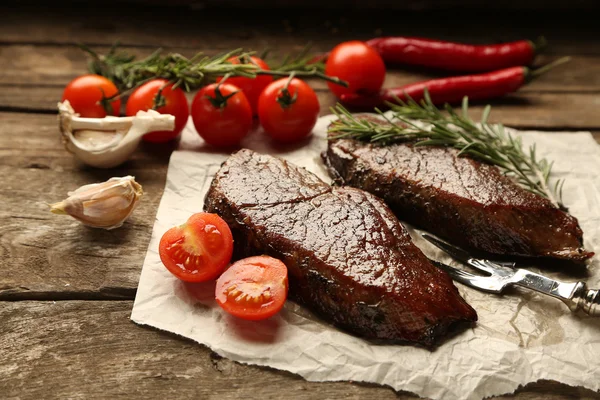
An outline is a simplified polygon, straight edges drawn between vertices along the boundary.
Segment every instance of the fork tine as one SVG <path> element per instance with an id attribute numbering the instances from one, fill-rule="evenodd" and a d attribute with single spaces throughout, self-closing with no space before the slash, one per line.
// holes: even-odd
<path id="1" fill-rule="evenodd" d="M 494 274 L 498 269 L 499 268 L 503 267 L 499 265 L 497 266 L 486 260 L 475 259 L 471 259 L 468 263 L 468 265 L 472 267 L 481 271 L 486 272 L 490 274 Z"/>
<path id="2" fill-rule="evenodd" d="M 472 257 L 465 251 L 457 247 L 439 239 L 428 234 L 425 233 L 421 236 L 433 244 L 437 247 L 444 251 L 455 259 L 461 261 L 470 266 L 476 269 L 489 274 L 493 274 L 495 270 L 494 266 L 487 260 L 483 260 L 475 259 Z"/>
<path id="3" fill-rule="evenodd" d="M 458 269 L 437 261 L 431 260 L 434 265 L 450 274 L 454 279 L 462 282 L 468 284 L 468 282 L 463 282 L 463 280 L 467 280 L 477 277 L 477 275 L 472 274 L 462 270 Z"/>
<path id="4" fill-rule="evenodd" d="M 444 251 L 457 260 L 467 263 L 471 258 L 469 254 L 463 250 L 446 242 L 441 240 L 426 233 L 422 233 L 422 237 L 439 248 Z"/>
<path id="5" fill-rule="evenodd" d="M 472 274 L 437 261 L 431 260 L 435 266 L 445 271 L 450 275 L 452 279 L 468 286 L 476 288 L 493 293 L 501 293 L 503 287 L 502 283 L 496 281 L 496 279 L 492 277 L 485 277 Z"/>

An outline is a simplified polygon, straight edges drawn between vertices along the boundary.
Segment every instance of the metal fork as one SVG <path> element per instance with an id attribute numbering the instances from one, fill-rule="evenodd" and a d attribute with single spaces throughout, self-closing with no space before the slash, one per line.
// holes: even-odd
<path id="1" fill-rule="evenodd" d="M 520 268 L 515 268 L 515 263 L 499 262 L 482 259 L 473 258 L 465 251 L 428 234 L 422 234 L 422 237 L 450 255 L 455 259 L 464 263 L 488 275 L 487 276 L 477 275 L 434 261 L 435 265 L 449 273 L 453 279 L 466 285 L 483 291 L 500 294 L 507 286 L 515 285 L 527 288 L 559 299 L 565 303 L 573 313 L 580 310 L 591 316 L 600 316 L 600 290 L 588 289 L 584 282 L 573 282 L 569 283 L 557 281 L 536 273 Z"/>

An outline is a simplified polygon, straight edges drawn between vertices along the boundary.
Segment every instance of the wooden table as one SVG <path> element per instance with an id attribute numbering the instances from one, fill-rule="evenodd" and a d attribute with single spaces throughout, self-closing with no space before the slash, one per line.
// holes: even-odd
<path id="1" fill-rule="evenodd" d="M 600 139 L 600 36 L 592 29 L 597 23 L 593 14 L 553 15 L 514 12 L 472 15 L 466 12 L 419 12 L 343 11 L 277 11 L 274 17 L 263 16 L 260 10 L 229 11 L 131 8 L 108 7 L 86 12 L 54 6 L 2 9 L 3 22 L 0 26 L 0 177 L 0 221 L 0 397 L 19 399 L 58 398 L 280 398 L 391 398 L 414 399 L 409 393 L 396 393 L 388 388 L 351 383 L 311 383 L 288 373 L 234 363 L 195 343 L 133 324 L 129 319 L 141 267 L 165 181 L 168 159 L 173 146 L 154 147 L 143 145 L 130 162 L 114 170 L 97 170 L 80 165 L 61 145 L 56 120 L 56 104 L 67 81 L 86 71 L 86 57 L 75 45 L 82 41 L 103 52 L 117 39 L 133 53 L 144 56 L 159 46 L 188 55 L 201 50 L 211 54 L 239 47 L 258 50 L 268 47 L 278 54 L 298 50 L 311 40 L 315 51 L 324 51 L 343 40 L 392 34 L 419 35 L 483 43 L 546 35 L 551 45 L 542 62 L 567 54 L 573 57 L 571 63 L 552 72 L 513 95 L 494 102 L 493 119 L 512 127 L 557 130 L 590 130 Z M 67 192 L 82 185 L 128 174 L 134 175 L 147 192 L 137 211 L 123 227 L 114 231 L 86 229 L 69 218 L 49 214 L 47 203 L 63 199 Z M 600 398 L 598 393 L 550 382 L 537 382 L 519 390 L 514 399 Z M 387 86 L 432 76 L 419 71 L 390 71 Z M 315 82 L 324 115 L 335 101 L 322 82 Z"/>

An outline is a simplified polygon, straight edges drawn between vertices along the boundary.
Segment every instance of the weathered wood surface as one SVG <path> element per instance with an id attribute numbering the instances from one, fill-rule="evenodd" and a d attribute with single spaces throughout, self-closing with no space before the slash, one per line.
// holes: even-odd
<path id="1" fill-rule="evenodd" d="M 170 152 L 169 146 L 142 146 L 132 159 L 119 168 L 108 170 L 89 168 L 76 161 L 64 148 L 61 142 L 55 115 L 1 113 L 0 156 L 0 174 L 3 183 L 0 192 L 0 201 L 3 205 L 0 215 L 0 249 L 5 260 L 12 260 L 4 266 L 0 275 L 0 299 L 31 298 L 61 299 L 68 298 L 107 298 L 120 297 L 133 298 L 139 277 L 140 268 L 150 236 L 157 208 L 163 191 Z M 112 176 L 134 175 L 144 188 L 145 194 L 131 218 L 120 229 L 109 231 L 85 228 L 70 217 L 51 214 L 47 204 L 65 199 L 68 192 L 84 184 L 105 181 Z"/>
<path id="2" fill-rule="evenodd" d="M 596 110 L 600 99 L 600 47 L 594 14 L 588 13 L 571 20 L 565 11 L 561 25 L 540 12 L 487 15 L 463 13 L 401 14 L 366 11 L 354 13 L 345 10 L 282 12 L 274 17 L 261 16 L 259 10 L 220 14 L 215 10 L 193 11 L 167 8 L 156 14 L 151 8 L 99 8 L 93 13 L 41 5 L 31 9 L 20 8 L 0 10 L 4 18 L 0 28 L 0 205 L 0 355 L 0 398 L 158 398 L 175 395 L 179 398 L 280 398 L 282 393 L 291 398 L 416 398 L 409 394 L 397 394 L 388 388 L 342 383 L 312 384 L 290 374 L 240 365 L 212 356 L 206 348 L 172 336 L 134 325 L 128 320 L 141 267 L 165 181 L 168 160 L 172 147 L 143 145 L 126 165 L 113 170 L 96 170 L 79 164 L 63 149 L 56 126 L 55 108 L 65 83 L 85 70 L 85 59 L 75 44 L 83 41 L 102 51 L 118 39 L 131 51 L 141 56 L 160 46 L 189 55 L 200 50 L 211 54 L 238 47 L 259 50 L 269 47 L 275 52 L 298 51 L 311 40 L 315 51 L 326 51 L 339 41 L 385 34 L 421 35 L 479 43 L 546 35 L 552 45 L 540 62 L 568 54 L 573 56 L 571 63 L 557 69 L 515 94 L 494 103 L 493 119 L 514 127 L 558 129 L 590 129 L 600 140 L 600 118 Z M 81 185 L 131 173 L 143 184 L 146 194 L 135 213 L 123 228 L 110 232 L 88 229 L 67 217 L 49 214 L 47 203 L 63 199 L 68 191 Z M 530 385 L 508 398 L 529 399 L 600 398 L 600 394 L 548 382 Z M 385 84 L 392 86 L 435 75 L 411 71 L 395 71 Z M 322 82 L 312 82 L 318 91 L 324 115 L 335 101 Z"/>
<path id="3" fill-rule="evenodd" d="M 600 128 L 600 115 L 597 111 L 600 100 L 600 94 L 592 93 L 521 93 L 509 95 L 504 98 L 488 102 L 494 107 L 490 117 L 490 122 L 501 122 L 508 126 L 519 128 L 536 128 L 554 130 L 560 129 L 573 130 L 592 130 Z M 34 113 L 45 113 L 54 115 L 56 111 L 56 106 L 62 95 L 63 87 L 48 87 L 8 86 L 0 89 L 0 110 Z M 328 114 L 330 107 L 336 105 L 336 99 L 327 90 L 322 89 L 316 91 L 321 105 L 321 114 Z M 479 116 L 485 103 L 475 104 L 470 108 L 474 117 Z M 191 102 L 193 94 L 188 97 Z"/>
<path id="4" fill-rule="evenodd" d="M 51 45 L 42 47 L 31 45 L 0 45 L 0 55 L 5 61 L 0 79 L 0 86 L 20 86 L 25 90 L 35 90 L 39 85 L 63 88 L 71 79 L 87 71 L 88 55 L 79 48 Z M 600 68 L 600 56 L 572 54 L 570 62 L 551 71 L 523 87 L 519 92 L 543 92 L 564 93 L 575 92 L 600 93 L 600 75 L 596 73 Z M 390 73 L 385 83 L 385 87 L 394 87 L 428 79 L 443 77 L 443 73 L 431 71 L 427 73 L 417 69 L 402 69 L 398 67 L 390 67 Z M 260 52 L 270 47 L 269 59 L 274 65 L 283 58 L 286 51 L 292 53 L 302 51 L 302 44 L 296 45 L 294 49 L 276 47 L 265 40 L 264 47 L 255 49 Z M 194 48 L 163 48 L 163 52 L 177 52 L 189 58 L 200 51 L 212 56 L 225 50 L 207 46 L 199 46 Z M 140 47 L 128 47 L 123 50 L 141 59 L 150 55 L 155 49 Z M 557 56 L 541 54 L 536 60 L 536 65 L 543 65 L 557 58 Z M 242 40 L 230 41 L 230 50 L 242 47 L 248 43 Z M 311 85 L 316 89 L 327 89 L 326 81 L 314 80 Z M 107 54 L 109 46 L 92 46 L 93 50 L 101 54 Z M 315 53 L 328 51 L 327 47 L 315 44 L 312 48 Z M 9 100 L 4 96 L 3 102 Z"/>
<path id="5" fill-rule="evenodd" d="M 186 340 L 148 328 L 137 326 L 129 320 L 132 301 L 85 301 L 29 302 L 0 303 L 0 378 L 0 391 L 2 399 L 36 400 L 42 398 L 98 399 L 117 398 L 161 399 L 166 398 L 189 399 L 282 399 L 386 399 L 407 400 L 416 398 L 407 393 L 397 393 L 386 387 L 337 382 L 320 383 L 308 382 L 294 375 L 257 367 L 241 365 L 219 357 L 208 349 Z M 582 388 L 574 388 L 550 382 L 538 382 L 519 390 L 517 394 L 505 398 L 558 400 L 577 398 L 600 398 L 596 393 Z"/>
<path id="6" fill-rule="evenodd" d="M 490 122 L 501 122 L 508 126 L 519 128 L 536 128 L 552 130 L 594 130 L 600 128 L 600 115 L 597 111 L 600 95 L 593 93 L 515 93 L 500 99 L 472 104 L 471 110 L 474 118 L 480 115 L 484 105 L 490 103 L 493 108 L 490 118 Z M 57 103 L 62 95 L 63 87 L 43 87 L 31 88 L 23 86 L 0 87 L 0 111 L 46 114 L 55 115 Z M 336 99 L 327 90 L 321 89 L 316 91 L 321 107 L 321 115 L 330 113 L 330 108 L 336 104 Z M 190 102 L 194 94 L 188 96 Z"/>
<path id="7" fill-rule="evenodd" d="M 17 8 L 11 10 L 0 26 L 0 44 L 73 45 L 82 42 L 97 45 L 111 45 L 117 40 L 128 46 L 197 48 L 207 46 L 217 49 L 229 49 L 232 42 L 244 41 L 246 48 L 261 49 L 267 42 L 272 46 L 295 48 L 311 40 L 316 47 L 326 49 L 346 39 L 366 39 L 376 35 L 403 35 L 422 36 L 476 43 L 484 43 L 523 39 L 533 39 L 543 34 L 551 44 L 548 52 L 552 54 L 600 54 L 600 46 L 597 46 L 598 32 L 596 28 L 597 15 L 593 13 L 571 12 L 549 13 L 542 9 L 517 12 L 492 10 L 488 12 L 464 10 L 429 12 L 392 12 L 384 13 L 379 10 L 363 10 L 356 12 L 340 7 L 334 10 L 297 10 L 266 13 L 262 10 L 233 11 L 224 15 L 220 10 L 185 10 L 175 7 L 98 7 L 91 12 L 85 7 L 64 8 L 41 5 L 35 8 Z"/>

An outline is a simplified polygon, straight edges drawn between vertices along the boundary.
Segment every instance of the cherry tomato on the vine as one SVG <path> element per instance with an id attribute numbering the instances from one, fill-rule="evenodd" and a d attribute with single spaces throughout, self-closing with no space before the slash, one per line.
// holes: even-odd
<path id="1" fill-rule="evenodd" d="M 258 100 L 261 93 L 264 89 L 267 86 L 274 80 L 270 75 L 259 75 L 255 78 L 242 77 L 238 76 L 234 77 L 230 77 L 225 81 L 241 89 L 247 98 L 252 109 L 253 115 L 256 115 L 258 111 Z M 248 60 L 240 60 L 240 57 L 235 56 L 228 59 L 229 62 L 233 64 L 240 64 L 243 62 L 251 63 L 264 70 L 269 70 L 269 67 L 265 61 L 255 56 L 250 56 Z M 217 81 L 218 82 L 222 81 L 220 77 Z"/>
<path id="2" fill-rule="evenodd" d="M 259 99 L 259 120 L 266 133 L 276 140 L 282 142 L 292 142 L 303 138 L 309 135 L 316 123 L 320 109 L 319 101 L 313 89 L 302 80 L 295 78 L 282 78 L 270 84 L 262 93 Z"/>
<path id="3" fill-rule="evenodd" d="M 167 80 L 163 79 L 154 79 L 142 85 L 133 91 L 128 100 L 126 106 L 126 116 L 135 116 L 138 111 L 146 111 L 150 109 L 154 109 L 161 114 L 172 114 L 175 118 L 175 127 L 173 131 L 157 131 L 151 132 L 143 136 L 143 140 L 156 143 L 164 143 L 177 137 L 181 132 L 185 126 L 189 117 L 189 106 L 185 94 L 181 88 L 177 88 L 173 89 L 173 84 L 169 84 Z M 156 96 L 160 92 L 160 96 Z"/>
<path id="4" fill-rule="evenodd" d="M 217 278 L 223 271 L 231 259 L 233 248 L 233 238 L 229 227 L 225 221 L 216 214 L 202 212 L 192 215 L 183 225 L 171 228 L 162 236 L 159 246 L 159 255 L 166 268 L 179 279 L 189 282 L 203 282 Z"/>
<path id="5" fill-rule="evenodd" d="M 108 102 L 107 99 L 117 94 L 118 90 L 114 83 L 102 76 L 93 74 L 89 74 L 80 76 L 71 81 L 65 88 L 63 94 L 62 101 L 68 100 L 75 112 L 80 114 L 81 117 L 92 118 L 102 118 L 109 114 L 114 116 L 118 116 L 120 112 L 121 102 L 119 99 Z"/>
<path id="6" fill-rule="evenodd" d="M 246 97 L 240 88 L 226 82 L 220 84 L 214 83 L 199 90 L 192 103 L 191 114 L 194 125 L 199 135 L 209 144 L 220 147 L 229 147 L 238 145 L 243 138 L 248 134 L 252 127 L 253 119 L 251 107 Z"/>
<path id="7" fill-rule="evenodd" d="M 237 317 L 248 320 L 260 320 L 265 319 L 279 312 L 283 306 L 287 297 L 288 289 L 288 279 L 287 268 L 283 262 L 277 259 L 264 255 L 242 259 L 231 265 L 218 279 L 215 291 L 216 301 L 225 311 Z"/>
<path id="8" fill-rule="evenodd" d="M 384 82 L 386 72 L 384 63 L 378 52 L 364 42 L 358 41 L 350 41 L 339 44 L 329 53 L 326 64 L 325 71 L 326 75 L 331 76 L 335 76 L 349 83 L 347 88 L 328 81 L 328 85 L 331 91 L 339 98 L 342 94 L 359 93 L 374 93 L 380 90 Z"/>

